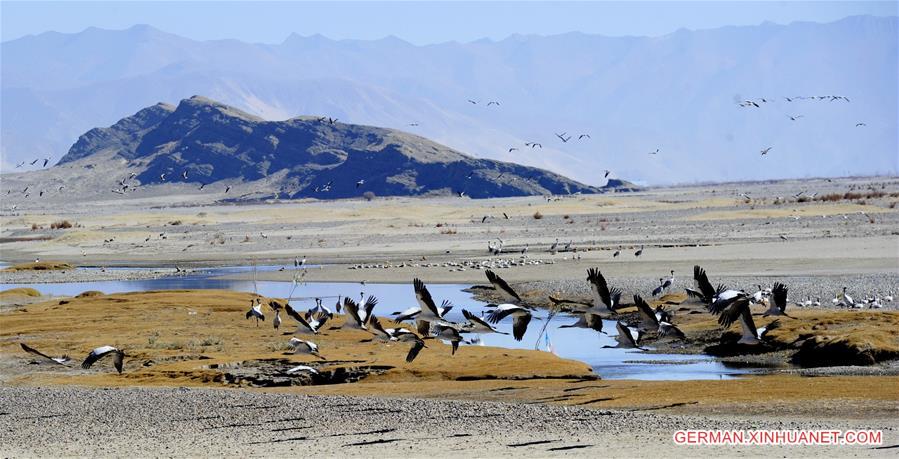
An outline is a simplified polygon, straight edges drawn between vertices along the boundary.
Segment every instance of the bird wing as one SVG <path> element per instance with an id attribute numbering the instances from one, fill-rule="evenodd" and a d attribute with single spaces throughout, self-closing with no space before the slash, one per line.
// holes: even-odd
<path id="1" fill-rule="evenodd" d="M 679 339 L 685 339 L 685 334 L 678 328 L 672 324 L 665 322 L 660 322 L 658 331 L 660 336 L 675 337 Z"/>
<path id="2" fill-rule="evenodd" d="M 118 350 L 113 353 L 113 358 L 114 358 L 113 362 L 114 366 L 120 375 L 123 371 L 124 355 L 125 357 L 124 351 Z"/>
<path id="3" fill-rule="evenodd" d="M 487 270 L 486 275 L 488 279 L 495 288 L 502 291 L 506 293 L 518 301 L 522 301 L 518 294 L 514 291 L 506 281 L 499 276 L 495 274 L 492 270 Z"/>
<path id="4" fill-rule="evenodd" d="M 112 346 L 101 346 L 91 351 L 85 360 L 82 364 L 82 369 L 88 369 L 97 361 L 110 353 L 118 351 L 118 349 Z"/>
<path id="5" fill-rule="evenodd" d="M 63 365 L 68 361 L 68 357 L 62 357 L 57 359 L 49 356 L 23 343 L 20 343 L 21 348 L 25 351 L 29 353 L 34 354 L 54 362 L 58 364 Z"/>
<path id="6" fill-rule="evenodd" d="M 297 312 L 293 307 L 288 304 L 285 308 L 285 310 L 289 316 L 299 323 L 302 326 L 306 328 L 310 331 L 314 333 L 316 332 L 316 329 L 307 321 L 305 317 Z"/>
<path id="7" fill-rule="evenodd" d="M 601 332 L 603 327 L 603 322 L 601 316 L 597 314 L 589 313 L 584 313 L 584 320 L 587 327 L 593 330 Z"/>
<path id="8" fill-rule="evenodd" d="M 384 339 L 390 340 L 393 336 L 385 330 L 377 317 L 372 315 L 369 319 L 369 324 L 371 327 L 370 331 Z"/>
<path id="9" fill-rule="evenodd" d="M 479 317 L 464 309 L 463 310 L 463 316 L 472 323 L 480 325 L 489 329 L 493 329 L 493 327 L 489 324 Z"/>
<path id="10" fill-rule="evenodd" d="M 416 320 L 416 330 L 420 336 L 430 336 L 430 322 L 423 320 L 418 319 L 420 320 Z"/>
<path id="11" fill-rule="evenodd" d="M 777 281 L 772 288 L 772 295 L 773 301 L 777 308 L 782 312 L 784 312 L 787 305 L 787 298 L 788 288 L 783 284 Z"/>
<path id="12" fill-rule="evenodd" d="M 720 312 L 719 321 L 718 319 L 719 324 L 726 328 L 730 327 L 736 320 L 740 319 L 745 309 L 748 313 L 749 297 L 741 298 L 734 301 Z"/>
<path id="13" fill-rule="evenodd" d="M 591 290 L 593 291 L 594 301 L 594 306 L 599 306 L 596 302 L 597 299 L 601 301 L 607 308 L 611 309 L 611 296 L 606 281 L 598 268 L 590 268 L 588 271 L 587 281 L 591 284 Z"/>
<path id="14" fill-rule="evenodd" d="M 372 315 L 373 310 L 378 303 L 378 299 L 372 295 L 369 295 L 363 307 L 365 314 L 365 323 Z"/>
<path id="15" fill-rule="evenodd" d="M 394 317 L 394 321 L 401 322 L 413 318 L 421 312 L 420 307 L 412 307 L 403 311 L 391 313 Z"/>
<path id="16" fill-rule="evenodd" d="M 528 325 L 532 318 L 532 316 L 528 311 L 524 314 L 516 315 L 513 321 L 513 337 L 518 341 L 522 340 L 526 332 Z"/>
<path id="17" fill-rule="evenodd" d="M 357 324 L 362 324 L 358 311 L 358 305 L 355 301 L 348 297 L 347 296 L 344 300 L 343 308 L 351 317 Z"/>
<path id="18" fill-rule="evenodd" d="M 639 314 L 641 321 L 639 327 L 646 331 L 656 331 L 659 327 L 659 323 L 652 308 L 638 295 L 634 295 L 634 302 Z"/>
<path id="19" fill-rule="evenodd" d="M 413 281 L 416 298 L 421 308 L 423 315 L 427 310 L 435 317 L 440 317 L 440 315 L 436 305 L 434 302 L 432 297 L 424 283 L 420 279 L 416 278 Z"/>
<path id="20" fill-rule="evenodd" d="M 406 356 L 406 362 L 410 362 L 414 361 L 417 356 L 424 346 L 424 341 L 420 339 L 416 339 L 413 343 L 413 345 L 410 349 Z"/>
<path id="21" fill-rule="evenodd" d="M 615 339 L 623 346 L 628 347 L 638 347 L 631 332 L 629 328 L 620 321 L 616 322 L 616 327 L 618 334 Z"/>
<path id="22" fill-rule="evenodd" d="M 715 294 L 715 290 L 712 286 L 704 269 L 697 265 L 694 265 L 694 281 L 697 287 L 704 297 L 703 300 L 709 303 Z M 689 289 L 687 293 L 690 293 Z"/>
<path id="23" fill-rule="evenodd" d="M 487 313 L 486 317 L 488 322 L 495 324 L 511 314 L 520 311 L 524 311 L 524 309 L 518 306 L 509 304 L 503 304 L 498 306 L 494 309 Z"/>

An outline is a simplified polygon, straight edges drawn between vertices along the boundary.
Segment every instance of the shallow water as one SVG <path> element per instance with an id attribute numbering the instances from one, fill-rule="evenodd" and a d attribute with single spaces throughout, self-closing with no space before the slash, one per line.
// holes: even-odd
<path id="1" fill-rule="evenodd" d="M 583 361 L 592 366 L 595 372 L 605 379 L 671 380 L 728 379 L 753 372 L 744 368 L 731 368 L 711 357 L 699 355 L 651 354 L 638 350 L 601 348 L 605 345 L 614 345 L 615 322 L 605 320 L 603 329 L 611 335 L 603 335 L 591 330 L 573 328 L 560 330 L 557 326 L 576 321 L 574 317 L 561 314 L 554 317 L 546 327 L 548 338 L 537 340 L 546 317 L 546 311 L 536 311 L 522 342 L 515 341 L 510 335 L 489 334 L 480 336 L 482 345 L 510 348 L 550 350 L 561 357 Z M 411 281 L 407 284 L 301 283 L 294 287 L 292 282 L 251 281 L 215 279 L 219 275 L 252 270 L 252 267 L 229 267 L 206 270 L 185 276 L 142 280 L 82 282 L 42 284 L 0 284 L 0 290 L 19 287 L 32 287 L 45 295 L 72 296 L 88 290 L 97 290 L 106 293 L 183 289 L 224 289 L 253 292 L 272 297 L 291 297 L 291 304 L 301 310 L 314 306 L 316 298 L 322 298 L 324 304 L 333 310 L 338 297 L 348 295 L 358 300 L 362 294 L 376 296 L 379 300 L 374 315 L 388 317 L 394 312 L 417 306 Z M 446 319 L 455 322 L 464 322 L 462 308 L 479 315 L 485 310 L 484 303 L 474 300 L 471 294 L 463 291 L 469 285 L 447 284 L 429 284 L 428 288 L 437 303 L 449 299 L 455 306 Z M 511 332 L 511 319 L 506 319 L 497 326 L 498 330 Z M 266 266 L 256 268 L 261 271 L 280 269 Z"/>

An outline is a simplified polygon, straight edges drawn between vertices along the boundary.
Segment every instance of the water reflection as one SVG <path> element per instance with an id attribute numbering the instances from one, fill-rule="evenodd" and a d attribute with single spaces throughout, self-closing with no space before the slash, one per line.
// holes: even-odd
<path id="1" fill-rule="evenodd" d="M 591 330 L 574 328 L 559 330 L 557 326 L 575 321 L 571 316 L 561 315 L 554 317 L 546 327 L 548 337 L 537 340 L 546 319 L 545 311 L 537 311 L 522 342 L 515 341 L 510 335 L 487 334 L 480 337 L 483 345 L 509 348 L 550 350 L 561 357 L 579 360 L 591 365 L 596 373 L 606 379 L 676 380 L 703 379 L 729 379 L 752 370 L 731 368 L 707 356 L 658 354 L 649 354 L 631 349 L 603 349 L 602 346 L 616 344 L 611 336 L 599 334 Z M 98 290 L 106 293 L 182 289 L 225 289 L 250 292 L 256 291 L 264 296 L 285 297 L 292 294 L 291 304 L 302 309 L 313 307 L 315 298 L 322 298 L 325 305 L 332 308 L 338 297 L 348 295 L 357 299 L 364 295 L 375 295 L 380 301 L 374 312 L 379 316 L 389 317 L 391 313 L 417 305 L 411 283 L 401 284 L 319 283 L 294 284 L 290 282 L 231 280 L 215 279 L 213 275 L 251 271 L 253 267 L 230 267 L 195 273 L 188 276 L 141 280 L 82 282 L 43 284 L 0 284 L 0 289 L 23 287 L 33 288 L 46 295 L 71 296 L 89 290 Z M 456 305 L 446 319 L 462 323 L 462 308 L 479 315 L 485 310 L 484 303 L 474 300 L 470 294 L 462 291 L 468 285 L 442 284 L 430 284 L 428 288 L 438 303 L 445 299 Z M 511 331 L 511 319 L 507 319 L 497 326 L 501 331 Z M 615 322 L 606 321 L 603 328 L 609 333 L 615 333 Z M 257 270 L 278 270 L 280 266 L 257 267 Z"/>

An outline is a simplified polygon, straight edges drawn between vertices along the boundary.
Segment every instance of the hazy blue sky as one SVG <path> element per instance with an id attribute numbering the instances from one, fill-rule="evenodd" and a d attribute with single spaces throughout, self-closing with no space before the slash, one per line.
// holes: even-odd
<path id="1" fill-rule="evenodd" d="M 825 2 L 769 1 L 757 2 L 729 1 L 581 2 L 559 3 L 537 2 L 267 2 L 34 2 L 0 1 L 3 41 L 47 31 L 77 32 L 91 26 L 121 30 L 135 24 L 148 24 L 163 30 L 194 39 L 213 39 L 232 38 L 251 42 L 280 43 L 292 32 L 308 35 L 319 33 L 331 38 L 373 39 L 393 35 L 419 45 L 453 40 L 469 41 L 481 38 L 501 39 L 515 33 L 553 34 L 574 31 L 612 35 L 662 35 L 683 27 L 691 29 L 717 27 L 727 25 L 752 25 L 767 21 L 786 23 L 799 20 L 826 22 L 857 14 L 897 15 L 897 1 L 871 2 L 859 1 Z"/>

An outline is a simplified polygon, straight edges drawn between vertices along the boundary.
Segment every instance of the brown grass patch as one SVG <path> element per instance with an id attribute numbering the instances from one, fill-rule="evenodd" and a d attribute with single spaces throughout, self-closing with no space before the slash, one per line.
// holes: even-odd
<path id="1" fill-rule="evenodd" d="M 76 267 L 66 262 L 42 261 L 40 262 L 34 262 L 18 264 L 7 267 L 3 271 L 9 272 L 30 271 L 64 270 L 71 270 Z"/>
<path id="2" fill-rule="evenodd" d="M 400 382 L 455 380 L 591 377 L 593 372 L 584 363 L 562 359 L 545 352 L 463 345 L 453 357 L 447 344 L 431 339 L 414 362 L 406 364 L 405 357 L 410 345 L 400 343 L 362 342 L 373 338 L 369 332 L 354 330 L 325 330 L 322 334 L 301 336 L 318 344 L 326 362 L 304 355 L 284 355 L 284 346 L 295 327 L 292 320 L 285 317 L 281 329 L 276 330 L 271 326 L 272 311 L 264 306 L 267 321 L 258 324 L 243 317 L 254 294 L 219 290 L 188 290 L 184 291 L 157 291 L 71 298 L 67 303 L 47 301 L 30 305 L 28 311 L 4 315 L 0 338 L 0 353 L 21 355 L 16 336 L 29 336 L 28 344 L 48 352 L 67 353 L 80 359 L 95 347 L 109 344 L 126 350 L 125 375 L 118 375 L 102 365 L 88 374 L 25 374 L 19 382 L 72 383 L 94 385 L 160 384 L 172 385 L 222 384 L 222 378 L 209 377 L 211 364 L 285 359 L 284 365 L 314 362 L 327 370 L 373 365 L 389 367 L 386 373 L 369 377 L 365 381 Z M 335 318 L 326 328 L 343 324 L 343 318 Z M 395 326 L 391 321 L 381 318 L 384 326 Z"/>
<path id="3" fill-rule="evenodd" d="M 11 289 L 0 291 L 0 298 L 7 297 L 19 296 L 36 297 L 40 297 L 42 293 L 32 288 L 15 288 Z"/>

